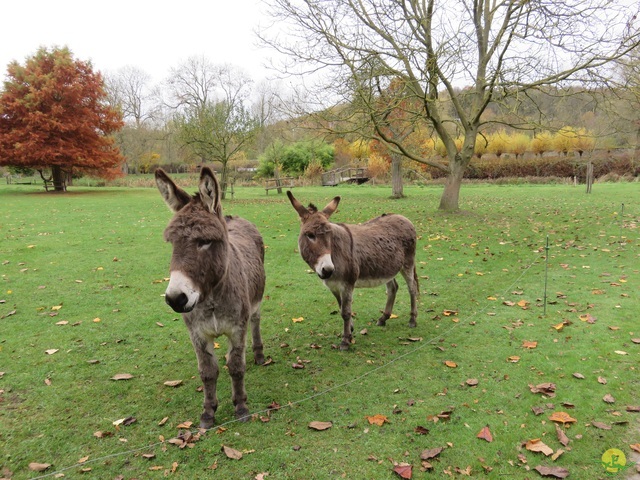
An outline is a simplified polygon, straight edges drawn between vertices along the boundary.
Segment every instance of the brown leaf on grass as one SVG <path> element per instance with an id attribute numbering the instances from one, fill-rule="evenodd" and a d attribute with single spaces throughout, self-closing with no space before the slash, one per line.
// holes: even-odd
<path id="1" fill-rule="evenodd" d="M 607 383 L 607 382 L 606 378 L 602 377 L 599 376 L 597 380 L 599 384 L 606 385 Z"/>
<path id="2" fill-rule="evenodd" d="M 421 435 L 425 435 L 429 433 L 429 430 L 426 428 L 422 426 L 416 426 L 414 430 L 415 433 Z"/>
<path id="3" fill-rule="evenodd" d="M 562 429 L 560 428 L 558 424 L 555 424 L 556 428 L 557 436 L 558 440 L 563 446 L 567 447 L 569 443 L 569 439 Z"/>
<path id="4" fill-rule="evenodd" d="M 153 453 L 147 453 L 145 454 L 141 454 L 142 458 L 149 460 L 153 459 L 157 456 Z"/>
<path id="5" fill-rule="evenodd" d="M 536 385 L 529 384 L 530 390 L 533 393 L 541 393 L 550 397 L 555 397 L 556 383 L 543 383 Z"/>
<path id="6" fill-rule="evenodd" d="M 456 368 L 457 366 L 457 364 L 455 362 L 448 360 L 444 362 L 445 365 L 450 368 Z"/>
<path id="7" fill-rule="evenodd" d="M 469 386 L 477 386 L 479 382 L 478 381 L 478 380 L 474 378 L 469 378 L 471 379 L 467 379 L 465 383 Z"/>
<path id="8" fill-rule="evenodd" d="M 535 349 L 537 346 L 537 341 L 523 341 L 522 347 L 530 349 Z"/>
<path id="9" fill-rule="evenodd" d="M 590 324 L 594 324 L 596 322 L 596 318 L 594 317 L 589 313 L 581 315 L 579 317 L 581 321 L 586 322 Z"/>
<path id="10" fill-rule="evenodd" d="M 494 440 L 493 439 L 492 435 L 488 426 L 486 426 L 482 428 L 482 430 L 477 434 L 477 438 L 479 438 L 485 440 L 490 443 Z"/>
<path id="11" fill-rule="evenodd" d="M 319 431 L 323 431 L 328 429 L 332 427 L 333 426 L 332 422 L 312 421 L 308 426 L 308 428 Z"/>
<path id="12" fill-rule="evenodd" d="M 615 399 L 611 394 L 607 394 L 603 397 L 603 401 L 607 403 L 611 404 L 615 403 Z"/>
<path id="13" fill-rule="evenodd" d="M 119 381 L 120 380 L 128 380 L 133 378 L 133 375 L 132 375 L 128 373 L 119 373 L 110 378 L 112 379 L 111 380 Z"/>
<path id="14" fill-rule="evenodd" d="M 52 355 L 59 351 L 59 349 L 49 349 L 44 352 L 48 355 Z"/>
<path id="15" fill-rule="evenodd" d="M 611 426 L 601 422 L 594 421 L 590 423 L 593 424 L 591 425 L 599 429 L 607 430 L 611 430 L 612 427 Z"/>
<path id="16" fill-rule="evenodd" d="M 515 363 L 519 362 L 520 358 L 519 356 L 511 356 L 507 358 L 507 361 L 511 363 Z"/>
<path id="17" fill-rule="evenodd" d="M 32 462 L 30 463 L 29 464 L 29 469 L 32 471 L 41 472 L 46 470 L 51 467 L 51 464 L 45 463 Z"/>
<path id="18" fill-rule="evenodd" d="M 402 463 L 395 466 L 394 465 L 393 472 L 396 473 L 400 478 L 407 479 L 411 479 L 412 477 L 412 467 L 410 464 Z"/>
<path id="19" fill-rule="evenodd" d="M 423 460 L 428 460 L 436 457 L 442 452 L 444 448 L 442 447 L 437 447 L 439 448 L 427 449 L 423 450 L 420 455 L 420 459 Z"/>
<path id="20" fill-rule="evenodd" d="M 538 439 L 534 439 L 526 442 L 525 447 L 528 450 L 534 452 L 538 452 L 542 453 L 547 456 L 552 455 L 554 451 L 548 446 Z"/>
<path id="21" fill-rule="evenodd" d="M 243 455 L 241 451 L 236 450 L 230 447 L 223 445 L 222 450 L 227 457 L 227 458 L 236 460 L 240 460 L 241 459 Z"/>
<path id="22" fill-rule="evenodd" d="M 576 378 L 581 379 L 585 379 L 585 376 L 583 374 L 579 373 L 575 372 L 577 373 L 573 373 L 573 376 Z"/>
<path id="23" fill-rule="evenodd" d="M 629 445 L 631 449 L 632 450 L 636 452 L 640 453 L 640 443 L 635 443 L 637 444 L 631 444 Z"/>
<path id="24" fill-rule="evenodd" d="M 549 467 L 538 465 L 535 469 L 540 475 L 548 477 L 552 477 L 562 479 L 566 478 L 571 473 L 567 469 L 560 467 Z"/>
<path id="25" fill-rule="evenodd" d="M 564 424 L 569 423 L 573 423 L 577 422 L 577 420 L 569 415 L 568 413 L 560 411 L 556 412 L 555 412 L 549 417 L 552 421 Z"/>
<path id="26" fill-rule="evenodd" d="M 181 429 L 190 429 L 193 424 L 194 423 L 190 421 L 186 421 L 184 422 L 179 424 L 176 428 Z"/>
<path id="27" fill-rule="evenodd" d="M 385 423 L 390 423 L 387 417 L 383 415 L 379 414 L 375 414 L 377 415 L 370 416 L 366 416 L 364 417 L 368 420 L 369 424 L 381 426 Z"/>
<path id="28" fill-rule="evenodd" d="M 181 380 L 173 380 L 169 381 L 165 381 L 164 384 L 165 386 L 172 387 L 174 388 L 179 386 L 182 385 L 183 381 Z"/>
<path id="29" fill-rule="evenodd" d="M 537 406 L 533 406 L 532 409 L 533 413 L 537 416 L 543 413 L 544 413 L 544 409 L 541 407 Z"/>
<path id="30" fill-rule="evenodd" d="M 458 312 L 457 310 L 452 310 L 446 309 L 443 311 L 443 315 L 446 316 L 455 316 L 459 313 Z"/>
<path id="31" fill-rule="evenodd" d="M 93 433 L 93 436 L 97 438 L 104 438 L 109 437 L 113 435 L 113 433 L 109 431 L 97 431 Z"/>
<path id="32" fill-rule="evenodd" d="M 626 411 L 632 413 L 636 413 L 640 412 L 640 405 L 638 406 L 632 406 L 630 405 L 626 407 Z"/>
<path id="33" fill-rule="evenodd" d="M 631 341 L 635 344 L 640 344 L 640 338 L 632 338 Z"/>

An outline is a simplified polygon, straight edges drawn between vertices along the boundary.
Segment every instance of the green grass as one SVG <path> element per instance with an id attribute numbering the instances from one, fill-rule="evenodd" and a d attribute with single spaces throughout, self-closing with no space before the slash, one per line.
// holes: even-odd
<path id="1" fill-rule="evenodd" d="M 245 424 L 234 422 L 228 375 L 220 374 L 218 420 L 227 430 L 207 433 L 189 449 L 162 442 L 176 436 L 180 422 L 198 420 L 202 399 L 195 358 L 181 319 L 163 303 L 171 247 L 161 239 L 170 214 L 155 189 L 74 187 L 67 195 L 46 194 L 35 186 L 0 186 L 0 311 L 0 438 L 0 475 L 17 479 L 38 477 L 27 466 L 32 462 L 53 464 L 44 474 L 63 472 L 67 478 L 163 478 L 173 467 L 180 478 L 211 476 L 252 479 L 267 471 L 269 479 L 394 478 L 393 462 L 412 464 L 414 477 L 450 478 L 470 466 L 474 477 L 536 478 L 538 473 L 526 470 L 541 464 L 568 468 L 573 478 L 596 479 L 605 476 L 599 459 L 608 448 L 619 448 L 630 458 L 630 444 L 640 442 L 640 414 L 625 411 L 627 406 L 640 404 L 639 339 L 640 215 L 637 184 L 596 184 L 591 195 L 571 185 L 465 186 L 462 191 L 463 214 L 444 214 L 436 210 L 442 188 L 409 186 L 404 200 L 389 200 L 389 187 L 353 186 L 296 188 L 297 199 L 323 206 L 336 194 L 344 197 L 333 221 L 353 223 L 390 211 L 404 214 L 416 224 L 421 297 L 417 329 L 408 329 L 409 298 L 402 280 L 395 311 L 398 316 L 381 329 L 374 324 L 384 304 L 384 288 L 355 291 L 356 343 L 348 353 L 336 350 L 342 326 L 333 297 L 297 254 L 298 217 L 284 195 L 265 195 L 262 188 L 236 188 L 235 199 L 224 201 L 225 213 L 243 216 L 256 223 L 265 238 L 267 279 L 262 327 L 266 353 L 275 362 L 266 367 L 249 366 L 246 379 L 250 407 L 257 419 Z M 577 422 L 564 428 L 570 440 L 568 448 L 559 444 L 551 414 L 556 411 L 567 411 Z M 537 438 L 564 454 L 556 460 L 525 450 L 521 443 Z M 421 472 L 421 451 L 445 446 L 428 473 Z M 557 384 L 554 399 L 530 392 L 529 386 L 547 382 Z M 544 315 L 545 243 L 549 239 L 547 305 Z M 246 452 L 241 460 L 230 460 L 221 451 L 222 445 Z M 323 432 L 308 429 L 311 421 L 332 421 L 334 427 Z M 491 444 L 475 436 L 487 425 L 495 438 Z M 365 416 L 385 415 L 390 423 L 370 425 Z M 136 422 L 116 429 L 112 422 L 132 416 Z M 132 373 L 131 381 L 111 381 L 117 373 Z M 450 419 L 434 422 L 433 416 L 451 410 Z M 184 385 L 170 389 L 163 382 L 180 379 Z M 611 431 L 593 427 L 593 421 L 611 425 Z M 283 406 L 276 412 L 265 411 L 273 401 Z M 590 313 L 596 323 L 582 322 L 580 316 Z M 536 349 L 523 348 L 523 341 L 537 342 Z M 297 360 L 306 362 L 302 371 L 291 367 Z M 616 398 L 613 405 L 602 401 L 606 393 Z M 415 432 L 418 425 L 430 430 L 425 436 Z M 95 431 L 112 433 L 107 438 L 95 438 Z M 465 383 L 471 377 L 479 381 L 474 388 Z M 543 407 L 544 413 L 535 415 L 531 407 Z M 552 327 L 566 321 L 561 332 Z M 220 357 L 227 346 L 221 339 Z"/>

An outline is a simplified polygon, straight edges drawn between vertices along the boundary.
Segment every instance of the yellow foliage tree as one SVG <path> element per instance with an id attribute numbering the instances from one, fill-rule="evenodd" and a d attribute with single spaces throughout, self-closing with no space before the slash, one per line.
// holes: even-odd
<path id="1" fill-rule="evenodd" d="M 499 158 L 504 153 L 508 151 L 508 145 L 507 136 L 503 129 L 490 135 L 488 140 L 487 151 L 494 154 Z"/>
<path id="2" fill-rule="evenodd" d="M 508 136 L 507 143 L 508 152 L 515 155 L 516 159 L 520 156 L 524 155 L 525 152 L 529 150 L 530 146 L 531 140 L 529 136 L 523 133 L 519 133 L 509 137 Z"/>
<path id="3" fill-rule="evenodd" d="M 379 179 L 384 177 L 388 175 L 389 171 L 389 163 L 387 159 L 380 155 L 376 153 L 372 153 L 368 159 L 367 167 L 369 176 L 374 179 Z"/>
<path id="4" fill-rule="evenodd" d="M 577 136 L 575 144 L 575 148 L 581 157 L 585 151 L 593 150 L 596 144 L 596 140 L 594 136 L 590 132 L 583 128 L 581 128 L 576 132 Z"/>
<path id="5" fill-rule="evenodd" d="M 531 141 L 530 145 L 531 151 L 535 154 L 542 156 L 546 152 L 553 150 L 553 137 L 549 131 L 543 131 L 535 136 Z"/>
<path id="6" fill-rule="evenodd" d="M 566 155 L 570 152 L 576 150 L 577 132 L 573 127 L 565 126 L 556 133 L 553 138 L 553 145 L 555 150 L 562 153 Z"/>

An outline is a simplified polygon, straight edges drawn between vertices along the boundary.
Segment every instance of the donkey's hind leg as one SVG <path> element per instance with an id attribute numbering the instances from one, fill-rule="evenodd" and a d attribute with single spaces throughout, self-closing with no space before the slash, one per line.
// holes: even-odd
<path id="1" fill-rule="evenodd" d="M 398 284 L 395 278 L 390 281 L 386 283 L 386 288 L 387 300 L 385 308 L 382 316 L 378 319 L 377 324 L 379 326 L 385 326 L 387 321 L 391 316 L 398 288 Z"/>
<path id="2" fill-rule="evenodd" d="M 408 268 L 404 268 L 401 272 L 407 284 L 410 296 L 411 310 L 411 314 L 409 323 L 409 327 L 416 327 L 417 325 L 416 318 L 417 320 L 417 300 L 419 293 L 418 278 L 416 269 L 414 264 Z"/>
<path id="3" fill-rule="evenodd" d="M 261 336 L 260 325 L 261 316 L 260 307 L 259 306 L 255 312 L 252 315 L 250 319 L 250 324 L 252 340 L 252 347 L 254 355 L 254 360 L 255 364 L 260 365 L 264 364 L 265 360 L 263 350 L 263 345 Z"/>

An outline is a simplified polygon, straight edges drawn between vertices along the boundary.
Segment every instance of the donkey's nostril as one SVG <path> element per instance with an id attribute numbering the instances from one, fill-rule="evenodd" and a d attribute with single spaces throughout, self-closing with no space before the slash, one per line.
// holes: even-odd
<path id="1" fill-rule="evenodd" d="M 165 300 L 168 305 L 175 311 L 179 313 L 187 311 L 185 308 L 189 300 L 185 293 L 181 293 L 175 297 L 169 296 L 165 296 Z"/>
<path id="2" fill-rule="evenodd" d="M 323 267 L 321 271 L 321 277 L 322 279 L 326 279 L 330 277 L 333 274 L 334 270 L 332 267 Z"/>

